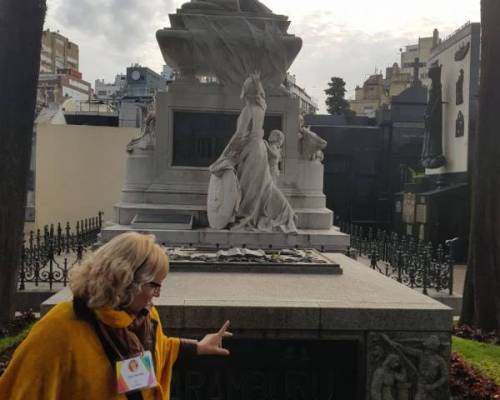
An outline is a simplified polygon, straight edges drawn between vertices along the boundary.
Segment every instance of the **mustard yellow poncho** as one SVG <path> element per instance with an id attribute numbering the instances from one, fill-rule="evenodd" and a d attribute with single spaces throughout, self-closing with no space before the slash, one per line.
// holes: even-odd
<path id="1" fill-rule="evenodd" d="M 16 350 L 6 371 L 0 379 L 0 400 L 95 400 L 126 399 L 125 395 L 116 395 L 116 382 L 115 373 L 102 347 L 100 340 L 89 323 L 79 319 L 74 314 L 72 302 L 64 302 L 54 307 L 46 316 L 36 323 L 27 337 Z M 168 400 L 170 396 L 170 385 L 173 365 L 179 353 L 180 340 L 176 338 L 168 338 L 163 334 L 159 317 L 157 312 L 153 307 L 150 317 L 158 321 L 154 356 L 159 387 L 141 392 L 144 400 Z M 132 324 L 133 318 L 125 312 L 108 309 L 96 310 L 97 319 L 114 328 L 122 328 Z"/>

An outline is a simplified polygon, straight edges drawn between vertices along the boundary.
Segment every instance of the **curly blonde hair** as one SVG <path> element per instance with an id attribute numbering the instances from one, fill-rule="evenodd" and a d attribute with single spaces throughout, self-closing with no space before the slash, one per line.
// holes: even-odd
<path id="1" fill-rule="evenodd" d="M 88 307 L 93 309 L 101 307 L 127 308 L 145 283 L 151 282 L 157 274 L 161 272 L 168 273 L 168 258 L 164 249 L 155 243 L 155 236 L 129 232 L 115 237 L 92 254 L 79 265 L 72 269 L 70 277 L 70 286 L 75 297 L 79 297 L 85 300 Z"/>

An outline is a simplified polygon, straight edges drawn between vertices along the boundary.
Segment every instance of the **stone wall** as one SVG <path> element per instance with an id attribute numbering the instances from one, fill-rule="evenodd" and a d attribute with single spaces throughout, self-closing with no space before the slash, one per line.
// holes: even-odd
<path id="1" fill-rule="evenodd" d="M 73 226 L 78 220 L 96 216 L 99 210 L 104 211 L 104 219 L 110 219 L 113 214 L 113 205 L 119 198 L 124 179 L 126 155 L 126 144 L 139 133 L 137 129 L 125 128 L 40 124 L 37 129 L 36 164 L 36 198 L 35 202 L 36 214 L 34 227 L 41 228 L 47 224 L 69 221 Z"/>

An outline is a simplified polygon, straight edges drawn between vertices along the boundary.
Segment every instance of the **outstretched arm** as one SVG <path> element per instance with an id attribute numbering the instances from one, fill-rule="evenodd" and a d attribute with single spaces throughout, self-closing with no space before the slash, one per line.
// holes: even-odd
<path id="1" fill-rule="evenodd" d="M 196 346 L 196 355 L 218 355 L 227 356 L 231 353 L 221 345 L 224 338 L 231 337 L 232 333 L 227 330 L 231 322 L 226 321 L 223 325 L 218 332 L 210 334 L 205 335 L 204 338 L 199 341 L 190 339 L 181 339 L 181 341 L 185 343 L 189 343 L 194 346 Z"/>
<path id="2" fill-rule="evenodd" d="M 400 351 L 405 354 L 413 356 L 418 357 L 422 354 L 422 350 L 412 348 L 407 346 L 404 346 L 399 343 L 395 341 L 390 339 L 386 334 L 381 334 L 381 337 L 394 348 L 399 351 Z"/>

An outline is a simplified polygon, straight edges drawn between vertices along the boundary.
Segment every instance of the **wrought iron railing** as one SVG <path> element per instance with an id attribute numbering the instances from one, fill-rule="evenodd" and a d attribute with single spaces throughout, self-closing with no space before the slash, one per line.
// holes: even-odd
<path id="1" fill-rule="evenodd" d="M 45 226 L 43 230 L 31 231 L 24 237 L 21 255 L 21 261 L 18 278 L 18 290 L 27 290 L 27 284 L 36 288 L 45 283 L 51 291 L 56 283 L 66 287 L 68 280 L 68 273 L 72 266 L 79 262 L 92 244 L 96 243 L 102 227 L 102 219 L 103 213 L 99 212 L 97 217 L 90 218 L 78 221 L 73 230 L 68 221 L 64 227 L 59 223 L 55 225 Z"/>
<path id="2" fill-rule="evenodd" d="M 357 225 L 341 223 L 340 228 L 342 232 L 350 234 L 351 244 L 347 254 L 352 256 L 356 253 L 365 256 L 369 259 L 371 268 L 412 288 L 421 288 L 424 294 L 428 294 L 429 288 L 438 291 L 448 291 L 450 295 L 453 294 L 454 264 L 453 247 L 454 241 L 449 241 L 445 244 L 434 245 L 417 240 L 412 236 L 400 235 L 370 228 L 366 229 Z"/>

